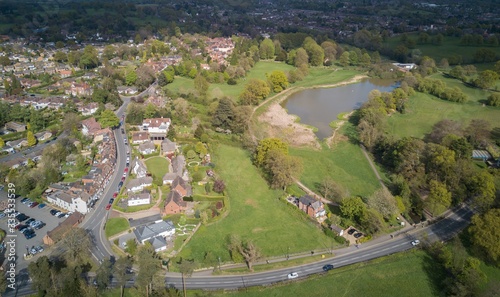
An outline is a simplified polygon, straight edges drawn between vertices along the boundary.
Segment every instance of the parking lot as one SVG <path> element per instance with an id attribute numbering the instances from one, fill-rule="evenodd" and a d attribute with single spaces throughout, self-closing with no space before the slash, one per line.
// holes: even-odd
<path id="1" fill-rule="evenodd" d="M 39 257 L 39 255 L 43 255 L 47 253 L 47 248 L 43 243 L 43 238 L 47 233 L 49 231 L 53 230 L 57 225 L 65 220 L 65 217 L 61 218 L 57 218 L 49 213 L 52 208 L 50 204 L 41 209 L 36 206 L 32 208 L 25 204 L 21 203 L 22 197 L 18 197 L 16 200 L 16 207 L 15 211 L 22 213 L 36 220 L 43 221 L 46 225 L 40 229 L 34 230 L 35 234 L 34 238 L 27 239 L 20 231 L 16 230 L 15 234 L 19 235 L 16 238 L 16 251 L 18 259 L 17 262 L 17 268 L 22 269 L 27 267 L 30 261 Z M 43 246 L 44 251 L 35 255 L 32 259 L 27 260 L 23 259 L 23 255 L 27 253 L 27 249 L 31 250 L 32 246 Z M 0 228 L 6 230 L 8 235 L 7 216 L 0 219 Z M 7 200 L 7 193 L 4 191 L 0 191 L 0 200 Z"/>

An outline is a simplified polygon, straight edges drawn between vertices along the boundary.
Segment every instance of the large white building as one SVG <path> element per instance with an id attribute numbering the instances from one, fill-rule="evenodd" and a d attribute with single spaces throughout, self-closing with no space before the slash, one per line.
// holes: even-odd
<path id="1" fill-rule="evenodd" d="M 127 204 L 128 202 L 128 206 L 146 205 L 151 203 L 151 197 L 150 193 L 146 192 L 147 193 L 133 194 L 129 194 Z"/>
<path id="2" fill-rule="evenodd" d="M 88 206 L 91 199 L 90 195 L 82 191 L 78 193 L 75 193 L 71 191 L 54 191 L 47 194 L 46 197 L 48 202 L 68 211 L 75 212 L 80 212 L 81 214 L 85 214 L 89 212 L 89 208 Z"/>

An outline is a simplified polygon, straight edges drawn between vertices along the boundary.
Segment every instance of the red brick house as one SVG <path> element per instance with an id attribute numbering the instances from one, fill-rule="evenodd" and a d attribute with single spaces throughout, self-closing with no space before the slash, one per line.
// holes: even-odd
<path id="1" fill-rule="evenodd" d="M 52 230 L 47 232 L 43 239 L 44 244 L 48 245 L 52 245 L 56 243 L 62 239 L 64 235 L 71 231 L 71 230 L 82 222 L 85 216 L 78 212 L 74 212 L 65 220 Z"/>
<path id="2" fill-rule="evenodd" d="M 319 201 L 308 195 L 307 195 L 300 197 L 298 200 L 298 205 L 299 209 L 303 211 L 313 218 L 317 218 L 325 215 L 326 213 L 323 203 Z"/>
<path id="3" fill-rule="evenodd" d="M 187 205 L 187 202 L 185 202 L 180 194 L 176 191 L 171 191 L 168 195 L 166 199 L 165 206 L 163 211 L 163 215 L 182 213 L 186 209 Z"/>
<path id="4" fill-rule="evenodd" d="M 183 180 L 180 176 L 177 176 L 173 181 L 171 185 L 171 188 L 172 192 L 176 192 L 180 194 L 183 197 L 189 197 L 192 195 L 191 186 L 187 184 L 187 182 Z"/>

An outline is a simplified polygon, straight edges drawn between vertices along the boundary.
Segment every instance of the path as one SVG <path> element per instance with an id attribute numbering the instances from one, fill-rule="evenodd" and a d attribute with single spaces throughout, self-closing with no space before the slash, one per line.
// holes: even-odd
<path id="1" fill-rule="evenodd" d="M 119 214 L 120 217 L 123 217 L 127 219 L 138 219 L 155 215 L 160 214 L 161 214 L 161 210 L 159 206 L 162 200 L 162 192 L 160 187 L 158 187 L 158 191 L 159 197 L 154 205 L 150 208 L 146 210 L 139 211 L 131 213 L 128 213 L 116 210 L 113 210 L 114 212 Z"/>
<path id="2" fill-rule="evenodd" d="M 338 206 L 338 203 L 333 202 L 317 194 L 310 189 L 298 180 L 294 178 L 295 183 L 303 190 L 309 195 L 313 196 L 314 198 L 318 199 L 325 204 L 329 204 L 331 205 Z"/>

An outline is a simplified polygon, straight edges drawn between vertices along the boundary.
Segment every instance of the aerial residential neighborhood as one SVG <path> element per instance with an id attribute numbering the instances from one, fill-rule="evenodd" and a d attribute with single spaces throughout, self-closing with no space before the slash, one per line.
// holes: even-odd
<path id="1" fill-rule="evenodd" d="M 255 296 L 497 296 L 500 279 L 500 91 L 500 9 L 495 1 L 316 1 L 121 1 L 71 1 L 0 2 L 0 272 L 0 296 Z"/>

